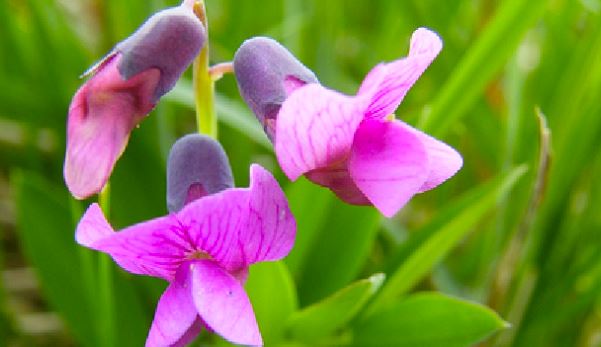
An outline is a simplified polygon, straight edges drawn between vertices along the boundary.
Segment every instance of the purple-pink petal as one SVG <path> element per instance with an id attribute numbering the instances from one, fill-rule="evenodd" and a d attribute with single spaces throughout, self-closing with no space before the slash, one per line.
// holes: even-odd
<path id="1" fill-rule="evenodd" d="M 436 187 L 457 173 L 463 164 L 462 156 L 454 149 L 445 143 L 434 138 L 425 133 L 413 128 L 412 128 L 405 124 L 405 126 L 411 129 L 418 137 L 425 146 L 429 160 L 430 166 L 430 170 L 425 183 L 420 188 L 419 193 L 427 191 Z"/>
<path id="2" fill-rule="evenodd" d="M 268 261 L 281 259 L 288 254 L 293 245 L 296 231 L 296 225 L 283 192 L 277 182 L 269 172 L 257 165 L 251 165 L 251 187 L 229 189 L 191 202 L 178 213 L 154 219 L 131 226 L 117 233 L 113 232 L 97 204 L 92 204 L 79 223 L 76 233 L 76 240 L 81 244 L 90 248 L 110 254 L 119 265 L 129 272 L 159 277 L 171 281 L 181 263 L 187 260 L 199 258 L 211 258 L 226 270 L 241 278 L 245 277 L 246 269 L 250 264 L 261 261 Z"/>
<path id="3" fill-rule="evenodd" d="M 198 313 L 193 301 L 191 288 L 192 284 L 189 267 L 183 265 L 178 271 L 175 277 L 161 297 L 156 308 L 154 319 L 146 342 L 146 347 L 180 346 L 184 346 L 192 340 L 200 331 L 201 325 Z"/>
<path id="4" fill-rule="evenodd" d="M 178 218 L 182 224 L 188 226 L 189 237 L 196 246 L 208 254 L 224 268 L 230 272 L 238 272 L 245 269 L 248 265 L 260 261 L 278 260 L 287 255 L 293 245 L 296 231 L 296 225 L 283 192 L 271 174 L 257 164 L 250 167 L 251 186 L 245 189 L 241 188 L 231 189 L 194 201 L 183 208 L 178 214 Z"/>
<path id="5" fill-rule="evenodd" d="M 274 178 L 270 173 L 258 165 L 252 165 L 250 171 L 250 188 L 232 188 L 194 200 L 177 213 L 133 225 L 119 232 L 114 232 L 97 204 L 92 204 L 81 219 L 76 231 L 76 241 L 89 248 L 107 253 L 126 271 L 163 278 L 171 283 L 159 301 L 146 346 L 183 346 L 194 339 L 203 325 L 234 343 L 249 345 L 262 345 L 262 340 L 252 307 L 242 285 L 246 278 L 248 266 L 254 262 L 279 260 L 290 252 L 295 238 L 296 225 L 283 192 Z"/>
<path id="6" fill-rule="evenodd" d="M 363 112 L 369 100 L 363 97 L 350 97 L 325 88 L 317 84 L 308 84 L 294 91 L 284 103 L 278 115 L 276 127 L 275 151 L 281 168 L 291 180 L 295 180 L 303 174 L 309 171 L 333 165 L 337 162 L 345 160 L 348 156 L 355 132 L 364 115 Z"/>
<path id="7" fill-rule="evenodd" d="M 399 105 L 408 91 L 436 57 L 442 48 L 442 42 L 438 35 L 427 29 L 423 28 L 419 28 L 412 34 L 409 56 L 390 63 L 380 64 L 375 67 L 365 78 L 359 90 L 358 95 L 367 95 L 371 97 L 371 102 L 367 109 L 365 116 L 369 118 L 382 118 L 393 113 Z"/>
<path id="8" fill-rule="evenodd" d="M 85 246 L 108 254 L 123 268 L 132 273 L 153 276 L 172 281 L 181 262 L 186 259 L 186 255 L 194 250 L 184 237 L 186 229 L 178 223 L 174 215 L 154 219 L 131 226 L 119 232 L 108 233 L 109 228 L 112 229 L 102 214 L 98 205 L 93 203 L 88 209 L 80 221 L 76 231 L 76 241 Z"/>
<path id="9" fill-rule="evenodd" d="M 189 269 L 191 276 L 191 288 L 194 303 L 199 314 L 208 327 L 229 341 L 238 344 L 258 346 L 263 343 L 250 301 L 240 282 L 212 260 L 199 260 L 185 264 Z"/>
<path id="10" fill-rule="evenodd" d="M 75 236 L 76 240 L 79 244 L 90 248 L 94 248 L 94 245 L 101 240 L 108 238 L 115 234 L 115 232 L 106 219 L 100 207 L 96 202 L 95 204 L 90 205 L 78 224 Z"/>
<path id="11" fill-rule="evenodd" d="M 286 197 L 273 175 L 259 165 L 253 164 L 251 168 L 250 179 L 250 198 L 246 226 L 241 230 L 240 239 L 244 252 L 244 257 L 249 264 L 264 261 L 274 261 L 282 259 L 292 250 L 296 233 L 296 222 L 288 205 Z"/>
<path id="12" fill-rule="evenodd" d="M 348 167 L 348 159 L 327 167 L 314 170 L 307 172 L 305 175 L 309 180 L 315 183 L 328 188 L 340 199 L 350 204 L 357 205 L 372 205 L 363 192 L 361 192 L 350 175 Z"/>
<path id="13" fill-rule="evenodd" d="M 354 182 L 376 208 L 381 211 L 383 215 L 390 217 L 400 210 L 420 189 L 427 179 L 429 172 L 429 159 L 424 145 L 418 136 L 401 122 L 372 119 L 366 119 L 360 125 L 355 135 L 349 162 L 349 171 Z"/>
<path id="14" fill-rule="evenodd" d="M 447 145 L 399 121 L 388 120 L 413 85 L 442 49 L 442 41 L 434 32 L 420 27 L 413 33 L 408 57 L 389 63 L 379 64 L 367 75 L 355 97 L 349 97 L 327 89 L 317 84 L 301 86 L 293 91 L 283 104 L 277 117 L 275 147 L 278 162 L 287 176 L 293 181 L 304 174 L 308 179 L 333 191 L 339 198 L 348 203 L 358 205 L 373 205 L 390 218 L 416 194 L 431 189 L 454 175 L 462 165 L 462 158 L 456 151 Z"/>
<path id="15" fill-rule="evenodd" d="M 201 198 L 189 203 L 177 214 L 177 218 L 186 231 L 184 237 L 197 250 L 205 253 L 217 262 L 229 272 L 238 271 L 248 265 L 243 256 L 242 247 L 239 241 L 239 237 L 246 220 L 249 198 L 247 189 L 235 188 Z"/>
<path id="16" fill-rule="evenodd" d="M 194 322 L 181 338 L 170 347 L 185 347 L 189 345 L 198 335 L 202 330 L 205 326 L 199 316 L 197 318 Z"/>
<path id="17" fill-rule="evenodd" d="M 76 198 L 83 199 L 99 192 L 104 186 L 117 160 L 124 150 L 131 131 L 154 106 L 153 95 L 161 74 L 158 69 L 149 69 L 125 81 L 116 68 L 122 56 L 117 55 L 109 58 L 98 67 L 97 73 L 80 88 L 74 97 L 69 110 L 67 130 L 67 147 L 64 168 L 64 175 L 67 186 Z"/>

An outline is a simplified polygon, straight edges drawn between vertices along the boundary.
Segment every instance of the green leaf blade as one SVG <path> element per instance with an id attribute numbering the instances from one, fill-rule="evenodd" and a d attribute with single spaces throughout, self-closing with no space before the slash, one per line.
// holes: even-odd
<path id="1" fill-rule="evenodd" d="M 264 342 L 269 345 L 278 344 L 284 338 L 285 323 L 293 312 L 297 309 L 298 303 L 296 291 L 293 280 L 285 263 L 281 262 L 263 262 L 252 266 L 249 270 L 249 277 L 245 287 L 251 301 Z"/>
<path id="2" fill-rule="evenodd" d="M 353 344 L 357 346 L 384 346 L 411 347 L 415 346 L 426 347 L 448 346 L 455 347 L 470 346 L 483 340 L 492 334 L 510 326 L 493 311 L 481 305 L 435 293 L 420 293 L 409 297 L 390 306 L 358 324 L 354 329 L 354 339 Z"/>
<path id="3" fill-rule="evenodd" d="M 428 231 L 427 237 L 414 246 L 411 253 L 390 277 L 370 307 L 368 314 L 372 313 L 397 297 L 407 292 L 432 269 L 434 265 L 446 255 L 471 229 L 490 209 L 494 207 L 499 198 L 507 194 L 517 181 L 526 171 L 526 167 L 521 166 L 489 183 L 481 196 L 470 204 L 453 212 L 453 215 L 446 216 L 442 222 L 437 220 L 433 221 L 434 229 Z"/>
<path id="4" fill-rule="evenodd" d="M 288 324 L 290 336 L 296 340 L 311 343 L 318 342 L 320 338 L 325 338 L 329 336 L 338 329 L 344 327 L 359 311 L 364 305 L 379 288 L 383 282 L 384 278 L 384 274 L 376 274 L 367 279 L 360 280 L 340 290 L 329 297 L 294 314 L 290 319 Z"/>
<path id="5" fill-rule="evenodd" d="M 328 218 L 318 231 L 318 235 L 304 256 L 305 260 L 301 274 L 298 278 L 299 298 L 301 305 L 309 304 L 321 299 L 333 293 L 338 289 L 346 285 L 356 278 L 370 253 L 371 249 L 380 227 L 382 218 L 378 211 L 371 207 L 353 206 L 334 199 L 331 204 Z"/>
<path id="6" fill-rule="evenodd" d="M 11 183 L 16 195 L 17 206 L 19 206 L 17 219 L 20 235 L 26 255 L 35 267 L 44 293 L 55 309 L 60 312 L 73 332 L 78 341 L 85 346 L 96 346 L 94 326 L 89 323 L 88 314 L 92 314 L 93 310 L 87 299 L 80 274 L 82 270 L 76 260 L 78 256 L 76 252 L 69 208 L 66 204 L 68 198 L 66 194 L 61 194 L 57 191 L 48 190 L 47 183 L 37 176 L 20 172 L 14 172 L 11 178 Z"/>
<path id="7" fill-rule="evenodd" d="M 543 0 L 526 1 L 518 0 L 501 2 L 495 15 L 486 28 L 462 58 L 432 104 L 431 111 L 423 118 L 419 127 L 437 137 L 442 137 L 452 124 L 461 118 L 483 92 L 487 84 L 502 67 L 507 60 L 514 52 L 524 34 L 542 14 L 547 1 Z M 500 46 L 499 42 L 504 42 Z"/>
<path id="8" fill-rule="evenodd" d="M 73 220 L 68 202 L 70 198 L 65 190 L 60 190 L 39 176 L 28 172 L 15 171 L 11 177 L 11 185 L 16 193 L 18 210 L 17 218 L 20 235 L 26 255 L 35 268 L 45 295 L 50 304 L 64 319 L 78 342 L 84 346 L 100 346 L 98 335 L 104 333 L 97 328 L 104 317 L 99 314 L 98 301 L 94 301 L 98 291 L 89 292 L 89 271 L 96 270 L 87 268 L 82 261 L 82 255 L 97 255 L 91 251 L 83 248 L 75 243 Z M 130 275 L 118 269 L 111 263 L 116 306 L 113 324 L 117 341 L 123 345 L 141 345 L 145 340 L 152 316 L 150 312 L 145 309 L 136 286 Z"/>

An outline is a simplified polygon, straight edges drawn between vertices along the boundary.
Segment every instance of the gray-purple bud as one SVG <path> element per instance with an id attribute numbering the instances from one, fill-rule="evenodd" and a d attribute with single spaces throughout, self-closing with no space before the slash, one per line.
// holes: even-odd
<path id="1" fill-rule="evenodd" d="M 126 80 L 150 68 L 158 68 L 161 74 L 159 82 L 154 94 L 156 101 L 163 95 L 173 88 L 177 81 L 200 51 L 206 40 L 205 28 L 201 22 L 195 15 L 192 9 L 184 5 L 166 9 L 155 14 L 151 17 L 134 33 L 129 37 L 115 46 L 114 52 L 123 54 L 118 67 L 119 72 Z"/>
<path id="2" fill-rule="evenodd" d="M 169 211 L 173 213 L 179 211 L 188 203 L 204 196 L 213 194 L 228 188 L 232 188 L 234 183 L 230 165 L 227 156 L 219 142 L 207 136 L 198 134 L 191 134 L 178 139 L 172 147 L 169 154 L 167 166 L 167 206 Z"/>
<path id="3" fill-rule="evenodd" d="M 314 73 L 305 66 L 283 46 L 273 39 L 264 37 L 256 37 L 245 41 L 238 49 L 234 58 L 234 71 L 241 95 L 263 125 L 268 136 L 273 140 L 275 133 L 275 122 L 281 105 L 294 90 L 308 83 L 319 83 Z"/>

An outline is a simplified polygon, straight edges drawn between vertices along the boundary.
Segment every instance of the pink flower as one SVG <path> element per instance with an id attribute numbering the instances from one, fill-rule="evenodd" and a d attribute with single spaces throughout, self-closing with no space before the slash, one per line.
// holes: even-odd
<path id="1" fill-rule="evenodd" d="M 77 227 L 76 240 L 82 245 L 109 254 L 124 269 L 132 273 L 162 278 L 171 282 L 159 301 L 145 346 L 182 346 L 194 339 L 204 325 L 233 343 L 249 345 L 262 345 L 262 340 L 250 301 L 243 287 L 249 265 L 257 262 L 279 260 L 288 254 L 294 243 L 296 225 L 284 195 L 278 184 L 271 174 L 257 164 L 251 167 L 251 183 L 249 189 L 229 188 L 214 194 L 201 197 L 185 205 L 179 212 L 134 225 L 116 233 L 106 220 L 97 204 L 90 206 Z"/>
<path id="2" fill-rule="evenodd" d="M 64 169 L 65 182 L 73 195 L 79 199 L 86 198 L 100 191 L 104 186 L 117 160 L 125 149 L 131 131 L 154 107 L 160 97 L 170 90 L 198 53 L 205 42 L 205 30 L 199 19 L 194 15 L 191 2 L 187 2 L 178 7 L 161 11 L 150 18 L 131 36 L 117 45 L 110 54 L 90 70 L 93 75 L 76 93 L 69 108 L 67 131 L 67 145 Z"/>
<path id="3" fill-rule="evenodd" d="M 389 63 L 378 65 L 367 75 L 356 96 L 347 96 L 328 89 L 316 83 L 304 84 L 293 91 L 282 104 L 277 116 L 275 136 L 275 150 L 281 168 L 292 181 L 304 174 L 311 181 L 329 188 L 341 199 L 351 204 L 362 205 L 373 205 L 388 217 L 392 216 L 416 194 L 432 189 L 454 175 L 462 165 L 462 158 L 454 149 L 422 132 L 391 116 L 408 91 L 441 50 L 442 42 L 436 34 L 421 27 L 412 36 L 409 55 L 405 58 Z"/>

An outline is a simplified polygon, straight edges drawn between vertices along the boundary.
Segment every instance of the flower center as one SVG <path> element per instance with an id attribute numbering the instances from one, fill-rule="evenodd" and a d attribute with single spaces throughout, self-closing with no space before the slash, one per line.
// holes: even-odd
<path id="1" fill-rule="evenodd" d="M 196 250 L 187 254 L 186 259 L 189 260 L 197 260 L 208 259 L 212 259 L 212 257 L 208 254 L 202 251 Z"/>

